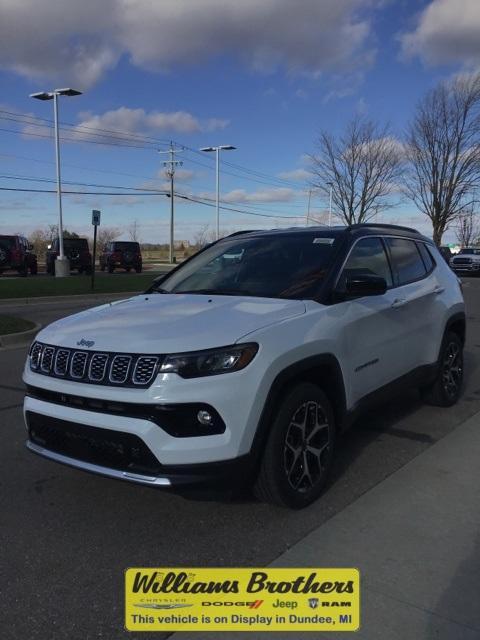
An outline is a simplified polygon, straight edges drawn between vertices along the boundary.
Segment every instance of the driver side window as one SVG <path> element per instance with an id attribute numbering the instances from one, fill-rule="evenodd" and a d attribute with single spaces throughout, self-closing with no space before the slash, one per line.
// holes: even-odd
<path id="1" fill-rule="evenodd" d="M 343 286 L 347 277 L 352 277 L 366 275 L 373 275 L 381 277 L 385 279 L 388 288 L 393 286 L 392 274 L 383 243 L 380 238 L 370 237 L 372 238 L 364 238 L 358 241 L 352 250 L 348 258 L 341 276 L 340 282 Z"/>

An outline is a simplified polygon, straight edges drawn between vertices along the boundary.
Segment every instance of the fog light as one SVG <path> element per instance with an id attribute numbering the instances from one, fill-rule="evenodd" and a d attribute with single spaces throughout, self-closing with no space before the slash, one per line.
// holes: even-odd
<path id="1" fill-rule="evenodd" d="M 208 411 L 204 410 L 199 410 L 197 414 L 197 419 L 199 423 L 205 426 L 211 426 L 213 423 L 213 417 Z"/>

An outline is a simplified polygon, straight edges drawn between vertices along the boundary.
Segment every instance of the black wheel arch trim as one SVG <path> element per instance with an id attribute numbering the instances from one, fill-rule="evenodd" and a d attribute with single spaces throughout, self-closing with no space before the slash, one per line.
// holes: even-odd
<path id="1" fill-rule="evenodd" d="M 270 427 L 276 408 L 281 400 L 283 391 L 293 383 L 310 382 L 317 384 L 326 394 L 331 402 L 337 428 L 343 430 L 347 417 L 345 384 L 339 361 L 333 354 L 327 353 L 305 358 L 290 365 L 281 371 L 274 380 L 271 386 L 260 417 L 250 451 L 255 468 L 260 461 L 269 432 Z M 322 381 L 321 374 L 322 370 L 329 373 L 329 379 Z M 321 373 L 318 379 L 310 377 L 315 372 Z"/>
<path id="2" fill-rule="evenodd" d="M 462 345 L 464 345 L 466 340 L 466 314 L 463 312 L 457 312 L 451 316 L 447 321 L 445 326 L 444 335 L 449 331 L 456 325 L 457 327 L 460 323 L 462 330 L 460 336 L 462 341 Z"/>

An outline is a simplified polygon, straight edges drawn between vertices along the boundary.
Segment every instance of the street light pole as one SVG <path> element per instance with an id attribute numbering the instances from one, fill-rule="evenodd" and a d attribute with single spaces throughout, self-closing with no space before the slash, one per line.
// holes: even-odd
<path id="1" fill-rule="evenodd" d="M 58 95 L 55 91 L 53 98 L 54 104 L 54 124 L 55 140 L 56 162 L 57 186 L 58 219 L 59 251 L 58 259 L 62 262 L 65 260 L 64 249 L 63 226 L 62 194 L 61 191 L 61 175 L 60 152 L 59 136 L 58 115 Z"/>
<path id="2" fill-rule="evenodd" d="M 209 152 L 215 152 L 216 156 L 216 239 L 218 240 L 220 236 L 220 172 L 219 168 L 220 162 L 220 150 L 234 150 L 237 148 L 232 145 L 221 145 L 214 147 L 209 147 L 201 148 L 200 151 Z"/>
<path id="3" fill-rule="evenodd" d="M 53 100 L 54 104 L 54 125 L 57 187 L 58 221 L 59 251 L 59 255 L 55 261 L 55 275 L 59 277 L 63 277 L 70 274 L 69 260 L 65 258 L 64 249 L 63 226 L 62 196 L 61 185 L 61 175 L 60 152 L 59 133 L 58 100 L 58 96 L 74 96 L 81 95 L 82 92 L 69 88 L 58 89 L 48 92 L 41 92 L 30 94 L 30 97 L 44 101 L 49 100 Z"/>

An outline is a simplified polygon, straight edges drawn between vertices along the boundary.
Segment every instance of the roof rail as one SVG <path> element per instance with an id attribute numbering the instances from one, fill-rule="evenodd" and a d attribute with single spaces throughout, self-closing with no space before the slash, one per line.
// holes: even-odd
<path id="1" fill-rule="evenodd" d="M 409 227 L 398 225 L 387 224 L 375 223 L 360 223 L 358 224 L 351 225 L 347 228 L 350 230 L 354 230 L 364 228 L 382 228 L 396 230 L 401 230 L 415 233 L 421 235 L 416 229 Z"/>
<path id="2" fill-rule="evenodd" d="M 224 237 L 232 237 L 243 234 L 250 233 L 258 231 L 258 229 L 252 230 L 254 229 L 249 229 L 251 230 L 242 230 L 234 232 Z"/>

